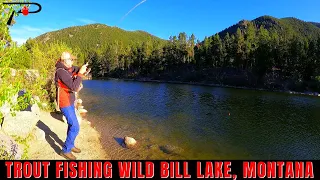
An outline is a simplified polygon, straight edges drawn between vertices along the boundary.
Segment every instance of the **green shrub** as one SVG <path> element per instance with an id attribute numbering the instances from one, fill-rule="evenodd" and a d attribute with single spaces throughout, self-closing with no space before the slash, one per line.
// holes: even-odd
<path id="1" fill-rule="evenodd" d="M 0 107 L 6 103 L 10 103 L 12 113 L 24 109 L 29 104 L 33 104 L 31 96 L 35 95 L 38 96 L 42 102 L 47 103 L 48 110 L 53 110 L 55 106 L 53 104 L 55 97 L 55 87 L 54 80 L 55 64 L 63 51 L 68 51 L 76 55 L 68 46 L 63 43 L 54 42 L 52 43 L 39 43 L 30 39 L 22 47 L 17 47 L 15 43 L 12 43 L 8 28 L 6 22 L 13 11 L 19 9 L 20 6 L 11 6 L 0 4 L 0 13 L 2 16 L 0 26 L 0 93 Z M 28 69 L 33 69 L 39 71 L 39 76 L 33 79 L 27 78 L 26 71 Z M 17 104 L 13 104 L 12 99 L 21 89 L 25 89 L 27 93 L 23 96 L 18 98 Z M 16 69 L 16 75 L 12 77 L 10 68 Z M 0 122 L 3 116 L 0 111 Z M 9 9 L 9 11 L 5 13 L 4 9 Z M 7 46 L 9 42 L 11 46 Z M 7 2 L 13 1 L 12 0 L 8 0 Z"/>

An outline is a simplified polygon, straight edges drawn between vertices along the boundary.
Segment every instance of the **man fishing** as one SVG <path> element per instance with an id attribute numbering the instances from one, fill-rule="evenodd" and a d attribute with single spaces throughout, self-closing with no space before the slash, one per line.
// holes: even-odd
<path id="1" fill-rule="evenodd" d="M 67 137 L 64 145 L 60 154 L 62 156 L 70 160 L 76 160 L 76 157 L 72 153 L 72 152 L 76 153 L 80 153 L 81 151 L 79 148 L 75 147 L 74 143 L 77 136 L 79 132 L 79 123 L 76 115 L 75 108 L 75 92 L 79 91 L 82 80 L 87 69 L 88 64 L 84 65 L 80 68 L 72 65 L 75 58 L 68 52 L 63 52 L 59 60 L 56 64 L 55 82 L 56 84 L 57 90 L 56 92 L 57 104 L 62 113 L 66 118 L 68 124 Z"/>

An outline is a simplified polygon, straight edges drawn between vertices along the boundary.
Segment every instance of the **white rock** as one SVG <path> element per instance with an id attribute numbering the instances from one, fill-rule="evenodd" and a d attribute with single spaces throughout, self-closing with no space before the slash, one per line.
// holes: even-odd
<path id="1" fill-rule="evenodd" d="M 82 121 L 82 119 L 81 115 L 77 112 L 76 114 L 79 125 L 81 125 Z"/>
<path id="2" fill-rule="evenodd" d="M 34 104 L 31 106 L 31 112 L 35 113 L 36 115 L 40 115 L 40 109 L 38 105 L 36 104 L 38 103 Z"/>
<path id="3" fill-rule="evenodd" d="M 17 93 L 16 95 L 11 98 L 12 103 L 15 104 L 17 103 L 18 95 Z"/>
<path id="4" fill-rule="evenodd" d="M 4 115 L 2 116 L 6 116 L 9 115 L 11 106 L 10 105 L 9 103 L 5 102 L 1 108 L 0 106 L 0 112 Z"/>
<path id="5" fill-rule="evenodd" d="M 124 141 L 125 145 L 129 148 L 133 148 L 136 144 L 137 142 L 134 138 L 126 136 L 124 139 Z"/>
<path id="6" fill-rule="evenodd" d="M 11 136 L 16 135 L 14 136 L 19 136 L 22 138 L 26 138 L 32 131 L 40 119 L 40 115 L 32 112 L 30 111 L 19 111 L 21 112 L 16 112 L 16 116 L 13 116 L 10 114 L 4 117 L 2 128 L 3 131 L 7 134 Z"/>
<path id="7" fill-rule="evenodd" d="M 36 102 L 40 102 L 40 98 L 37 96 L 33 96 L 33 98 Z"/>
<path id="8" fill-rule="evenodd" d="M 39 72 L 40 71 L 36 70 L 28 69 L 30 70 L 25 70 L 25 78 L 29 80 L 34 80 L 40 77 Z"/>
<path id="9" fill-rule="evenodd" d="M 84 109 L 79 109 L 78 112 L 81 114 L 89 112 L 88 111 Z"/>
<path id="10" fill-rule="evenodd" d="M 80 104 L 82 104 L 83 100 L 82 102 L 82 99 L 77 99 L 77 103 Z"/>
<path id="11" fill-rule="evenodd" d="M 30 78 L 32 78 L 32 74 L 31 70 L 26 70 L 25 73 L 26 71 L 25 77 L 29 79 Z"/>
<path id="12" fill-rule="evenodd" d="M 12 68 L 10 68 L 11 77 L 12 75 L 13 77 L 16 76 L 16 70 Z"/>
<path id="13" fill-rule="evenodd" d="M 65 124 L 66 122 L 67 124 L 67 120 L 65 116 L 62 117 L 62 118 Z"/>
<path id="14" fill-rule="evenodd" d="M 45 132 L 41 129 L 37 127 L 36 127 L 34 131 L 34 134 L 37 140 L 45 140 Z"/>

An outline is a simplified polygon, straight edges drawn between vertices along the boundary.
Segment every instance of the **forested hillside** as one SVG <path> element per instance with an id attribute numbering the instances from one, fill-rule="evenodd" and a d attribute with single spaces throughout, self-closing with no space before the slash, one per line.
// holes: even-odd
<path id="1" fill-rule="evenodd" d="M 320 23 L 312 22 L 311 21 L 312 24 L 320 28 Z"/>
<path id="2" fill-rule="evenodd" d="M 219 33 L 220 36 L 225 36 L 227 32 L 230 34 L 236 34 L 237 29 L 239 28 L 243 31 L 246 31 L 246 28 L 251 25 L 255 26 L 256 29 L 258 29 L 262 26 L 266 29 L 271 33 L 275 33 L 281 36 L 281 37 L 285 37 L 289 39 L 296 37 L 304 38 L 308 38 L 312 39 L 317 38 L 320 36 L 320 29 L 316 26 L 320 24 L 318 23 L 312 23 L 303 21 L 296 18 L 291 17 L 278 19 L 271 16 L 261 16 L 251 21 L 243 20 Z"/>
<path id="3" fill-rule="evenodd" d="M 106 49 L 110 44 L 114 44 L 120 47 L 129 47 L 141 44 L 143 42 L 148 42 L 154 45 L 162 45 L 166 41 L 143 31 L 126 31 L 116 27 L 113 27 L 102 24 L 92 24 L 84 26 L 78 26 L 70 27 L 56 31 L 51 32 L 41 35 L 35 39 L 39 42 L 51 43 L 54 42 L 62 42 L 68 44 L 72 48 L 79 51 L 80 59 L 90 52 L 92 52 L 97 49 Z"/>
<path id="4" fill-rule="evenodd" d="M 206 37 L 202 40 L 197 40 L 193 34 L 189 35 L 183 32 L 171 37 L 166 41 L 141 31 L 131 32 L 125 31 L 120 29 L 99 24 L 95 24 L 84 26 L 72 27 L 48 33 L 36 38 L 36 41 L 45 42 L 62 41 L 79 53 L 79 62 L 89 61 L 92 68 L 93 77 L 143 78 L 166 80 L 187 81 L 222 84 L 228 85 L 287 90 L 306 91 L 318 91 L 320 87 L 318 82 L 320 74 L 319 58 L 320 54 L 320 30 L 317 23 L 306 22 L 295 18 L 285 18 L 279 19 L 269 16 L 261 16 L 251 21 L 243 20 L 216 34 Z"/>

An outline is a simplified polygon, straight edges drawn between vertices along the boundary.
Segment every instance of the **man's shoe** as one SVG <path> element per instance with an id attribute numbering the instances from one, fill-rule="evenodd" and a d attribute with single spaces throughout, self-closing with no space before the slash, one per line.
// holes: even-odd
<path id="1" fill-rule="evenodd" d="M 69 160 L 76 160 L 76 158 L 71 152 L 69 153 L 65 153 L 61 152 L 60 155 Z"/>
<path id="2" fill-rule="evenodd" d="M 81 153 L 81 150 L 78 148 L 75 147 L 71 149 L 73 153 L 74 152 L 77 153 Z"/>

